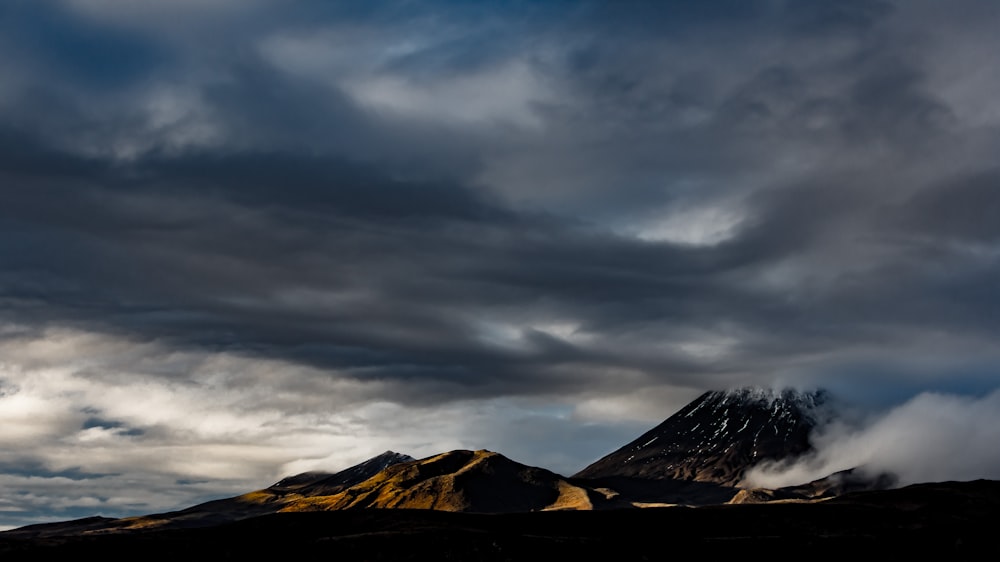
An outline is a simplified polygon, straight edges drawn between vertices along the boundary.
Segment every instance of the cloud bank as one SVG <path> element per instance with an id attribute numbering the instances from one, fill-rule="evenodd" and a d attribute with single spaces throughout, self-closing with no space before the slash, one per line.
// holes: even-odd
<path id="1" fill-rule="evenodd" d="M 1000 391 L 995 391 L 985 396 L 975 397 L 935 393 L 922 393 L 903 404 L 864 420 L 846 421 L 841 419 L 821 429 L 813 438 L 816 453 L 792 465 L 766 464 L 757 467 L 748 474 L 747 479 L 752 486 L 771 488 L 797 485 L 820 479 L 839 471 L 853 469 L 872 476 L 887 473 L 896 477 L 898 485 L 951 480 L 1000 479 L 1000 452 L 991 446 L 1000 436 Z"/>

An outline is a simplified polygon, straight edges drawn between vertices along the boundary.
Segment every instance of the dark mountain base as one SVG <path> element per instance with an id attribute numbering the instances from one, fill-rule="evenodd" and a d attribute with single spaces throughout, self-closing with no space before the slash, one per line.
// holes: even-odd
<path id="1" fill-rule="evenodd" d="M 518 560 L 573 556 L 615 559 L 663 559 L 678 555 L 746 555 L 756 550 L 773 555 L 829 559 L 886 554 L 895 558 L 910 554 L 947 556 L 948 560 L 996 559 L 995 523 L 1000 517 L 1000 481 L 916 485 L 897 490 L 851 494 L 820 503 L 804 503 L 661 508 L 630 510 L 546 512 L 490 515 L 413 510 L 372 509 L 275 514 L 210 528 L 23 539 L 7 532 L 0 541 L 0 558 L 7 560 L 98 556 L 101 560 L 141 557 L 181 557 L 185 560 L 257 559 L 263 557 L 339 560 Z"/>
<path id="2" fill-rule="evenodd" d="M 592 479 L 584 478 L 573 478 L 569 480 L 574 484 L 592 489 L 606 489 L 618 494 L 613 497 L 621 502 L 632 502 L 638 504 L 677 504 L 689 506 L 702 506 L 727 503 L 738 493 L 739 489 L 710 482 L 703 482 L 669 479 L 649 479 L 630 477 L 612 476 Z"/>

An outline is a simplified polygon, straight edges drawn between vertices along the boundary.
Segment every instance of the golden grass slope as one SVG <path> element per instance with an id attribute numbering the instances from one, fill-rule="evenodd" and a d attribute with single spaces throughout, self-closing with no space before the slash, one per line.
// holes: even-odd
<path id="1" fill-rule="evenodd" d="M 497 513 L 554 510 L 589 510 L 602 507 L 626 507 L 631 505 L 618 500 L 612 490 L 596 490 L 574 484 L 556 473 L 540 468 L 523 465 L 491 451 L 456 450 L 426 458 L 392 465 L 366 480 L 330 494 L 310 494 L 316 486 L 278 485 L 230 498 L 215 500 L 179 511 L 111 520 L 81 533 L 93 535 L 157 529 L 203 527 L 279 512 L 320 511 L 373 508 L 422 509 L 461 512 Z"/>
<path id="2" fill-rule="evenodd" d="M 557 474 L 544 469 L 523 465 L 491 451 L 456 450 L 416 461 L 394 465 L 365 481 L 333 495 L 302 498 L 289 502 L 281 511 L 314 511 L 369 508 L 392 508 L 493 513 L 534 511 L 560 509 L 593 509 L 595 505 L 608 502 L 605 495 L 573 484 Z"/>

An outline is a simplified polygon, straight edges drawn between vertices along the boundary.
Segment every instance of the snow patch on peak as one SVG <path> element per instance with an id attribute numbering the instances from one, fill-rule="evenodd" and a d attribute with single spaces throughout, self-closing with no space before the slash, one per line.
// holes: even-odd
<path id="1" fill-rule="evenodd" d="M 827 402 L 827 392 L 821 389 L 806 391 L 789 388 L 780 389 L 767 387 L 739 387 L 722 391 L 714 391 L 710 393 L 709 400 L 724 404 L 752 403 L 765 405 L 776 412 L 786 406 L 797 407 L 802 410 L 807 411 Z"/>

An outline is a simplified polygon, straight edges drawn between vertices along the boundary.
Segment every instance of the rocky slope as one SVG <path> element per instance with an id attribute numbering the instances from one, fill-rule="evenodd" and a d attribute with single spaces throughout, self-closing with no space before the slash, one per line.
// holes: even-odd
<path id="1" fill-rule="evenodd" d="M 676 480 L 709 483 L 725 486 L 738 486 L 748 468 L 763 460 L 784 460 L 796 457 L 810 451 L 809 434 L 824 414 L 822 408 L 827 398 L 823 391 L 813 392 L 745 388 L 736 390 L 707 392 L 655 427 L 628 444 L 593 463 L 574 476 L 578 478 L 601 479 L 620 477 L 653 480 Z"/>
<path id="2" fill-rule="evenodd" d="M 316 495 L 295 500 L 282 508 L 281 512 L 300 511 L 317 511 L 368 508 L 393 508 L 490 513 L 535 511 L 565 509 L 591 509 L 613 503 L 607 496 L 597 491 L 573 484 L 563 477 L 550 471 L 517 463 L 495 452 L 456 450 L 417 461 L 397 464 L 382 471 L 372 478 L 332 495 Z"/>
<path id="3" fill-rule="evenodd" d="M 370 478 L 392 465 L 416 460 L 412 456 L 391 451 L 387 451 L 377 456 L 334 474 L 321 472 L 309 472 L 285 478 L 267 489 L 277 493 L 295 493 L 306 496 L 334 494 Z"/>

